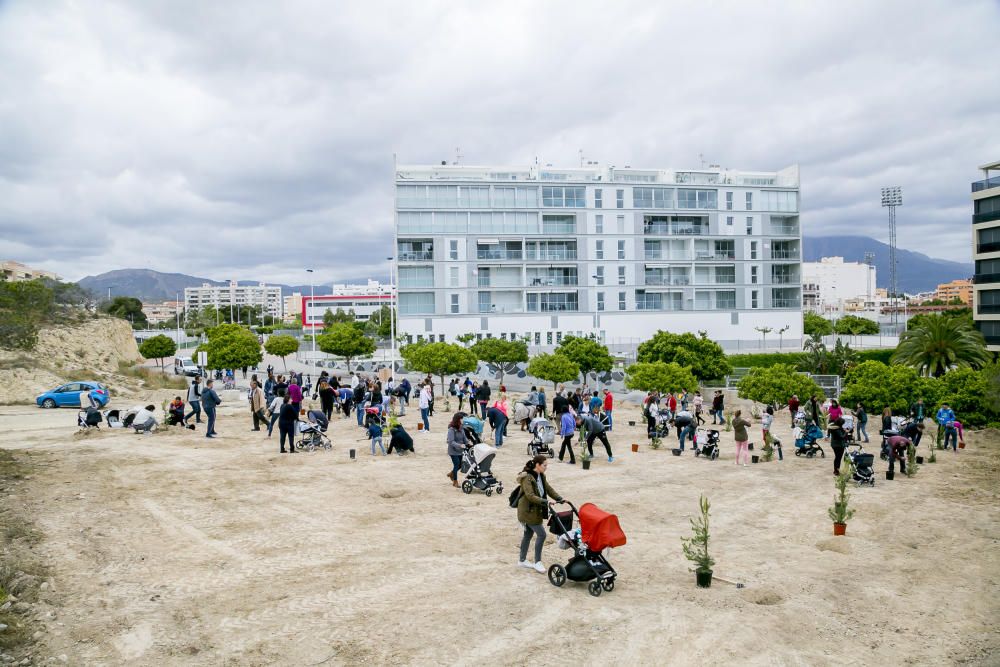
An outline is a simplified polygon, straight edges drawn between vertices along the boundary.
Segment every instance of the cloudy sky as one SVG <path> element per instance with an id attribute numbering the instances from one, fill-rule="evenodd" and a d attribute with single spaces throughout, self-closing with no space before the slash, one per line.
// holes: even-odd
<path id="1" fill-rule="evenodd" d="M 900 245 L 946 259 L 970 260 L 970 182 L 980 177 L 976 165 L 1000 159 L 1000 70 L 995 51 L 1000 19 L 998 0 L 798 2 L 520 2 L 277 2 L 177 0 L 110 1 L 0 0 L 0 256 L 55 270 L 70 280 L 116 268 L 142 267 L 204 276 L 303 283 L 309 265 L 323 281 L 386 274 L 391 245 L 393 152 L 403 164 L 454 160 L 458 146 L 466 164 L 579 164 L 579 152 L 607 164 L 689 169 L 710 161 L 734 168 L 769 170 L 799 162 L 802 170 L 802 215 L 805 234 L 863 233 L 886 240 L 885 214 L 879 207 L 879 187 L 900 184 L 906 201 L 899 213 Z"/>

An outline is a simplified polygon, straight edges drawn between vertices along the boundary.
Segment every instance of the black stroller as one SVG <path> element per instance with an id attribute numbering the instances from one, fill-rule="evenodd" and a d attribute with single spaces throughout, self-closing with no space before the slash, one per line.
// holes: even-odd
<path id="1" fill-rule="evenodd" d="M 713 429 L 707 431 L 703 430 L 699 431 L 696 435 L 696 441 L 694 451 L 696 457 L 703 456 L 711 460 L 716 460 L 720 452 L 719 445 L 720 431 Z"/>
<path id="2" fill-rule="evenodd" d="M 574 555 L 566 565 L 554 564 L 548 569 L 548 578 L 553 585 L 560 587 L 567 581 L 588 582 L 588 592 L 594 597 L 600 596 L 603 591 L 611 592 L 615 587 L 617 573 L 604 556 L 603 551 L 608 548 L 626 545 L 626 538 L 615 515 L 604 512 L 591 503 L 585 503 L 579 510 L 567 501 L 570 511 L 552 513 L 548 524 L 551 532 L 559 537 L 559 546 L 573 549 Z M 581 528 L 575 531 L 572 526 L 574 514 L 579 518 Z"/>
<path id="3" fill-rule="evenodd" d="M 95 428 L 99 429 L 100 425 L 103 420 L 101 412 L 97 409 L 93 407 L 89 407 L 84 410 L 79 411 L 78 416 L 78 426 L 84 429 Z"/>
<path id="4" fill-rule="evenodd" d="M 846 453 L 846 457 L 852 465 L 853 473 L 852 478 L 858 487 L 867 485 L 874 488 L 875 482 L 875 476 L 873 468 L 874 460 L 874 455 L 865 452 L 860 443 L 852 443 L 849 447 Z M 856 446 L 857 450 L 850 449 Z"/>
<path id="5" fill-rule="evenodd" d="M 673 418 L 672 413 L 668 410 L 661 410 L 654 418 L 653 428 L 647 428 L 649 438 L 666 438 L 669 434 L 670 428 L 670 424 Z"/>

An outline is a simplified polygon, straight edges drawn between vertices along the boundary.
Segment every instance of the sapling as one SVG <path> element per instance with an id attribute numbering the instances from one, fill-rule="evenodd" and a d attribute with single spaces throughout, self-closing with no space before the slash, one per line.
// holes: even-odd
<path id="1" fill-rule="evenodd" d="M 658 450 L 662 445 L 662 440 L 658 435 L 653 435 L 650 440 L 650 447 L 654 450 Z"/>
<path id="2" fill-rule="evenodd" d="M 911 441 L 907 447 L 907 468 L 906 473 L 907 477 L 911 477 L 915 474 L 918 467 L 916 460 L 916 447 Z"/>
<path id="3" fill-rule="evenodd" d="M 709 516 L 710 504 L 707 497 L 701 495 L 699 500 L 700 508 L 700 515 L 690 519 L 693 535 L 689 538 L 681 538 L 683 552 L 686 558 L 695 565 L 694 572 L 705 573 L 711 572 L 715 562 L 709 554 L 708 548 L 710 535 L 709 530 Z"/>
<path id="4" fill-rule="evenodd" d="M 724 413 L 724 424 L 726 433 L 732 431 L 732 416 L 728 413 Z"/>
<path id="5" fill-rule="evenodd" d="M 854 516 L 854 510 L 848 508 L 849 500 L 849 495 L 847 491 L 847 487 L 852 475 L 851 465 L 847 465 L 841 474 L 836 477 L 835 485 L 838 492 L 834 497 L 834 505 L 828 509 L 828 515 L 835 524 L 845 524 Z"/>

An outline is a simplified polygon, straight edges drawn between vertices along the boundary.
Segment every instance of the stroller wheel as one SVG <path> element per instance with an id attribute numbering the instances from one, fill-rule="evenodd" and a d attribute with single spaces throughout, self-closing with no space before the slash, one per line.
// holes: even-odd
<path id="1" fill-rule="evenodd" d="M 548 576 L 549 580 L 554 586 L 559 587 L 563 586 L 567 578 L 566 571 L 562 565 L 554 564 L 548 569 Z"/>
<path id="2" fill-rule="evenodd" d="M 588 591 L 592 596 L 597 597 L 601 596 L 602 590 L 602 585 L 599 580 L 595 579 L 589 583 L 588 587 Z"/>
<path id="3" fill-rule="evenodd" d="M 461 487 L 464 493 L 471 494 L 473 487 L 472 483 L 468 480 L 463 482 Z"/>
<path id="4" fill-rule="evenodd" d="M 695 457 L 699 457 L 700 456 L 700 452 L 698 448 L 695 448 L 694 451 L 694 455 Z"/>
<path id="5" fill-rule="evenodd" d="M 719 454 L 718 450 L 716 449 L 713 453 L 711 458 L 712 460 L 716 460 L 718 458 Z"/>
<path id="6" fill-rule="evenodd" d="M 500 485 L 498 485 L 496 491 L 497 495 L 503 495 L 503 488 L 502 484 Z"/>
<path id="7" fill-rule="evenodd" d="M 825 458 L 825 452 L 822 450 L 819 451 L 821 458 Z"/>
<path id="8" fill-rule="evenodd" d="M 609 578 L 601 580 L 601 585 L 604 591 L 610 592 L 614 590 L 615 586 L 615 578 Z"/>
<path id="9" fill-rule="evenodd" d="M 493 490 L 488 488 L 488 489 L 485 490 L 485 494 L 487 497 L 491 497 L 493 493 Z"/>

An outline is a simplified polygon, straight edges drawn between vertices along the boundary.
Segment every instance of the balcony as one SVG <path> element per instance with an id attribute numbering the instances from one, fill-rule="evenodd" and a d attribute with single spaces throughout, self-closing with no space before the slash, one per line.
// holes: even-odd
<path id="1" fill-rule="evenodd" d="M 995 187 L 1000 187 L 1000 176 L 996 176 L 991 178 L 986 179 L 972 183 L 972 191 L 973 193 L 988 189 Z"/>
<path id="2" fill-rule="evenodd" d="M 996 283 L 1000 282 L 1000 273 L 987 273 L 985 274 L 976 274 L 973 278 L 973 284 L 983 284 Z"/>
<path id="3" fill-rule="evenodd" d="M 706 224 L 680 223 L 645 223 L 643 229 L 644 235 L 707 235 L 710 227 Z"/>
<path id="4" fill-rule="evenodd" d="M 433 251 L 414 251 L 410 252 L 399 252 L 399 261 L 429 261 L 433 260 Z"/>
<path id="5" fill-rule="evenodd" d="M 660 312 L 681 311 L 684 309 L 682 303 L 672 302 L 665 302 L 657 300 L 643 299 L 637 299 L 636 304 L 636 309 L 640 311 L 656 311 Z"/>
<path id="6" fill-rule="evenodd" d="M 799 282 L 799 278 L 797 276 L 779 275 L 772 275 L 771 280 L 772 284 L 796 284 Z"/>
<path id="7" fill-rule="evenodd" d="M 528 283 L 528 287 L 566 286 L 578 286 L 578 277 L 529 277 Z"/>
<path id="8" fill-rule="evenodd" d="M 1000 242 L 989 242 L 977 244 L 976 253 L 986 253 L 1000 251 Z"/>
<path id="9" fill-rule="evenodd" d="M 797 251 L 772 251 L 771 256 L 772 260 L 798 260 L 800 256 Z"/>
<path id="10" fill-rule="evenodd" d="M 797 236 L 799 233 L 799 229 L 797 225 L 784 225 L 770 224 L 770 234 L 778 236 Z"/>
<path id="11" fill-rule="evenodd" d="M 798 308 L 800 304 L 798 299 L 793 299 L 784 298 L 780 299 L 772 299 L 772 308 Z"/>
<path id="12" fill-rule="evenodd" d="M 690 279 L 687 277 L 675 277 L 665 276 L 647 275 L 643 283 L 648 286 L 685 286 L 690 284 Z"/>
<path id="13" fill-rule="evenodd" d="M 575 222 L 564 222 L 544 221 L 543 219 L 542 229 L 542 233 L 549 234 L 576 234 L 576 226 Z"/>
<path id="14" fill-rule="evenodd" d="M 713 253 L 699 252 L 695 256 L 695 260 L 700 261 L 714 261 L 735 260 L 735 252 L 721 253 L 717 252 Z"/>
<path id="15" fill-rule="evenodd" d="M 1000 220 L 1000 210 L 976 214 L 973 215 L 973 223 L 979 223 Z"/>
<path id="16" fill-rule="evenodd" d="M 506 250 L 478 249 L 477 252 L 477 260 L 496 260 L 500 261 L 509 260 L 515 260 L 519 261 L 523 259 L 523 251 Z"/>
<path id="17" fill-rule="evenodd" d="M 535 251 L 529 250 L 526 257 L 528 261 L 556 261 L 577 260 L 577 250 L 539 250 Z"/>
<path id="18" fill-rule="evenodd" d="M 994 305 L 988 305 L 980 304 L 977 308 L 977 313 L 986 315 L 995 314 L 1000 314 L 1000 304 Z"/>
<path id="19" fill-rule="evenodd" d="M 693 256 L 689 253 L 674 253 L 672 254 L 668 252 L 646 250 L 644 254 L 644 260 L 661 261 L 691 261 Z"/>

